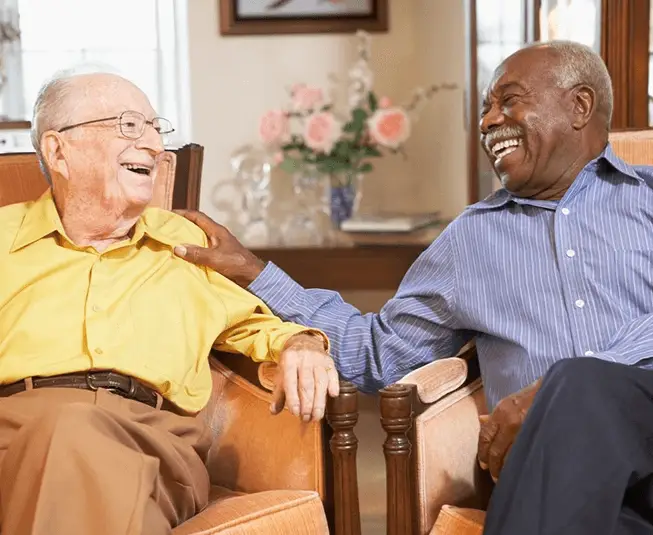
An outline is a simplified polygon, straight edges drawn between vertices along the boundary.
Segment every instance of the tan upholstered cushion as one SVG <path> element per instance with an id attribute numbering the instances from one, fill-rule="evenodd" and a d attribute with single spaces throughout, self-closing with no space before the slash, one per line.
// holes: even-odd
<path id="1" fill-rule="evenodd" d="M 653 129 L 647 129 L 638 131 L 620 131 L 610 133 L 610 139 L 613 149 L 617 156 L 632 165 L 653 165 Z"/>
<path id="2" fill-rule="evenodd" d="M 417 457 L 416 492 L 418 511 L 418 535 L 425 535 L 431 530 L 442 507 L 446 504 L 464 507 L 485 508 L 492 484 L 487 472 L 481 470 L 477 461 L 477 448 L 480 425 L 478 415 L 487 413 L 483 389 L 480 379 L 439 400 L 414 420 L 416 441 L 414 450 Z"/>
<path id="3" fill-rule="evenodd" d="M 277 535 L 328 535 L 328 528 L 322 504 L 317 492 L 283 490 L 241 495 L 228 492 L 218 493 L 217 499 L 202 512 L 172 531 L 174 535 L 245 535 L 254 534 Z"/>
<path id="4" fill-rule="evenodd" d="M 463 385 L 467 377 L 468 366 L 466 361 L 458 357 L 452 357 L 444 359 L 437 360 L 410 373 L 401 379 L 400 383 L 415 385 L 419 399 L 424 403 L 429 404 L 434 403 Z"/>
<path id="5" fill-rule="evenodd" d="M 439 515 L 436 523 L 429 535 L 482 535 L 485 516 L 485 512 L 480 510 L 466 509 L 449 506 L 444 506 Z"/>

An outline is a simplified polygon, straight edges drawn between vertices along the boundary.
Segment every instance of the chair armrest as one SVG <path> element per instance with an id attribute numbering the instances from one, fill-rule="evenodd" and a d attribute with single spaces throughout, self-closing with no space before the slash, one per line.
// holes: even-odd
<path id="1" fill-rule="evenodd" d="M 361 535 L 356 459 L 358 440 L 353 432 L 358 419 L 358 392 L 351 383 L 340 381 L 340 396 L 327 400 L 326 416 L 330 428 L 323 422 L 303 422 L 286 410 L 277 415 L 272 415 L 269 410 L 272 399 L 273 379 L 276 372 L 276 363 L 257 364 L 241 356 L 213 353 L 220 358 L 211 358 L 213 385 L 212 398 L 204 415 L 215 436 L 214 443 L 209 453 L 208 465 L 213 484 L 248 493 L 274 489 L 316 490 L 321 496 L 334 535 Z M 326 442 L 330 445 L 331 455 L 327 453 Z"/>
<path id="2" fill-rule="evenodd" d="M 271 394 L 256 386 L 215 358 L 211 358 L 213 389 L 211 401 L 205 412 L 205 418 L 214 435 L 214 441 L 209 453 L 208 466 L 212 483 L 232 490 L 249 493 L 277 489 L 297 489 L 317 491 L 323 499 L 325 495 L 325 481 L 322 432 L 320 423 L 304 423 L 286 410 L 277 415 L 272 415 L 269 409 L 272 399 Z"/>
<path id="3" fill-rule="evenodd" d="M 457 357 L 449 358 L 437 360 L 418 369 L 404 376 L 399 382 L 399 384 L 410 384 L 415 385 L 418 398 L 422 403 L 429 404 L 436 402 L 457 389 L 464 384 L 467 378 L 468 367 L 465 359 Z"/>
<path id="4" fill-rule="evenodd" d="M 478 465 L 476 458 L 479 427 L 478 415 L 487 412 L 481 379 L 477 377 L 478 365 L 474 351 L 470 350 L 460 357 L 440 360 L 411 373 L 399 382 L 381 391 L 381 420 L 388 437 L 383 445 L 386 459 L 388 511 L 388 535 L 409 534 L 425 535 L 430 531 L 441 508 L 445 504 L 463 506 L 485 507 L 492 485 L 491 479 Z"/>

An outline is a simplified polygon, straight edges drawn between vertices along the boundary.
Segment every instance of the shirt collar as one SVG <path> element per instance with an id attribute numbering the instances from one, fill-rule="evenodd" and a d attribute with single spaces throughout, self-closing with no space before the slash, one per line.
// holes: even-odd
<path id="1" fill-rule="evenodd" d="M 481 201 L 468 207 L 468 210 L 484 210 L 501 208 L 511 202 L 521 204 L 546 208 L 554 208 L 558 201 L 542 201 L 531 199 L 516 197 L 502 187 Z M 643 178 L 638 174 L 634 167 L 617 157 L 609 142 L 600 155 L 585 166 L 583 171 L 591 171 L 595 176 L 599 173 L 602 167 L 607 166 L 620 173 L 643 183 Z M 584 173 L 581 171 L 579 177 Z"/>
<path id="2" fill-rule="evenodd" d="M 69 241 L 64 229 L 53 198 L 51 189 L 48 189 L 42 196 L 31 205 L 22 221 L 11 248 L 9 252 L 13 252 L 29 245 L 53 233 L 58 233 Z M 155 225 L 151 225 L 149 220 L 153 217 L 152 210 L 148 208 L 144 212 L 135 225 L 133 236 L 128 242 L 124 242 L 124 246 L 139 242 L 145 235 L 165 245 L 173 248 L 176 244 L 166 236 L 158 231 Z"/>

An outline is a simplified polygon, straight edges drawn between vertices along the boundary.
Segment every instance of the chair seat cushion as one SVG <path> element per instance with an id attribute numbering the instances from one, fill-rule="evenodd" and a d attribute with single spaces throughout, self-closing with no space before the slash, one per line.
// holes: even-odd
<path id="1" fill-rule="evenodd" d="M 173 535 L 242 535 L 259 533 L 269 535 L 328 535 L 328 528 L 322 503 L 317 492 L 293 490 L 277 490 L 246 494 L 237 493 L 214 486 L 211 493 L 211 503 L 205 510 L 173 530 Z"/>
<path id="2" fill-rule="evenodd" d="M 485 512 L 480 510 L 459 508 L 451 506 L 443 506 L 430 535 L 482 535 L 485 517 Z"/>

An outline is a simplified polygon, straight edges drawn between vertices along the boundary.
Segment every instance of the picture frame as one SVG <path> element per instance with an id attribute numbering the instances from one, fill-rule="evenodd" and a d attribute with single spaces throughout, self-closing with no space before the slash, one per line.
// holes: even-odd
<path id="1" fill-rule="evenodd" d="M 219 0 L 219 20 L 220 34 L 226 36 L 337 33 L 353 33 L 360 29 L 370 32 L 387 32 L 389 25 L 389 0 Z"/>

